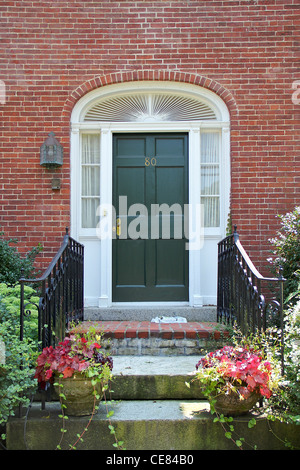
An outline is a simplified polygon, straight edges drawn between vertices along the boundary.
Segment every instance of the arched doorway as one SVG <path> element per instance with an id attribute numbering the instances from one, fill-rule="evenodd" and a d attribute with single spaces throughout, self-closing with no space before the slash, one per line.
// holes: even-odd
<path id="1" fill-rule="evenodd" d="M 193 306 L 212 305 L 216 304 L 217 243 L 225 234 L 229 210 L 230 174 L 229 127 L 229 114 L 225 103 L 214 93 L 199 86 L 176 82 L 140 81 L 109 85 L 92 91 L 79 100 L 73 110 L 71 121 L 71 234 L 85 245 L 85 306 L 106 307 L 121 303 L 174 303 Z M 169 232 L 163 237 L 162 224 L 165 216 L 169 216 Z M 174 234 L 176 220 L 182 232 Z M 120 202 L 126 210 L 120 213 Z M 160 225 L 153 227 L 154 221 L 160 221 Z"/>

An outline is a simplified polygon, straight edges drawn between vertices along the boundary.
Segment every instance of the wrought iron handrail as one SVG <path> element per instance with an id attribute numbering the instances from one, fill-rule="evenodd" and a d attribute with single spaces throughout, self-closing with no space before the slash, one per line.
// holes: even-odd
<path id="1" fill-rule="evenodd" d="M 41 277 L 33 279 L 25 279 L 22 272 L 20 280 L 20 339 L 23 340 L 24 330 L 24 317 L 31 314 L 29 306 L 34 305 L 38 311 L 38 339 L 42 348 L 53 345 L 62 340 L 65 335 L 65 330 L 70 322 L 83 320 L 84 303 L 83 294 L 83 276 L 84 254 L 84 246 L 69 236 L 67 228 L 60 248 L 47 268 Z M 24 291 L 24 284 L 29 284 L 40 285 L 39 305 L 29 301 L 25 304 Z"/>
<path id="2" fill-rule="evenodd" d="M 280 316 L 280 325 L 283 335 L 283 283 L 285 280 L 280 273 L 278 278 L 262 276 L 256 268 L 239 240 L 239 236 L 235 225 L 233 234 L 228 236 L 218 243 L 218 283 L 217 306 L 217 321 L 229 324 L 237 323 L 243 333 L 245 334 L 259 330 L 265 330 L 267 326 L 267 312 L 271 310 Z M 279 292 L 276 299 L 272 299 L 267 302 L 262 292 L 262 283 L 265 282 L 279 286 Z"/>

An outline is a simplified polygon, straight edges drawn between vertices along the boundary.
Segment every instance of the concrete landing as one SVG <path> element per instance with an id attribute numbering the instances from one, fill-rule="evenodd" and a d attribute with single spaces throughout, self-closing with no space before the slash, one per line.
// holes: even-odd
<path id="1" fill-rule="evenodd" d="M 184 317 L 187 321 L 210 322 L 208 321 L 216 322 L 217 314 L 216 306 L 191 307 L 189 306 L 165 306 L 157 307 L 153 306 L 137 307 L 123 305 L 121 306 L 116 306 L 107 308 L 87 307 L 84 310 L 84 319 L 96 321 L 99 320 L 109 320 L 118 321 L 128 320 L 149 321 L 158 316 L 167 316 L 165 317 L 179 316 Z"/>

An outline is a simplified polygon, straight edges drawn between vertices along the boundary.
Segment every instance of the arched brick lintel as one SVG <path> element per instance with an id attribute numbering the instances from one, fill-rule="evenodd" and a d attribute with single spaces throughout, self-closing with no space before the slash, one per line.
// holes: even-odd
<path id="1" fill-rule="evenodd" d="M 65 103 L 62 114 L 63 117 L 70 117 L 74 106 L 80 98 L 94 89 L 113 84 L 135 81 L 167 81 L 187 83 L 197 85 L 201 87 L 206 88 L 215 93 L 223 100 L 227 107 L 231 117 L 231 119 L 238 114 L 238 109 L 234 98 L 231 92 L 216 81 L 204 76 L 192 73 L 176 71 L 161 70 L 140 70 L 138 71 L 130 71 L 118 72 L 105 75 L 96 76 L 86 81 L 72 91 Z"/>

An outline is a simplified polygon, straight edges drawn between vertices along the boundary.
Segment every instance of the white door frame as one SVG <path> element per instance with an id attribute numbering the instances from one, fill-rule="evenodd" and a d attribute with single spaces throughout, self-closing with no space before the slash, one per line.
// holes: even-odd
<path id="1" fill-rule="evenodd" d="M 172 82 L 142 82 L 126 83 L 106 86 L 89 93 L 79 100 L 73 110 L 71 120 L 71 236 L 85 244 L 93 241 L 100 250 L 100 287 L 93 306 L 108 307 L 121 304 L 112 303 L 112 240 L 108 238 L 100 241 L 97 235 L 96 229 L 81 229 L 80 201 L 81 173 L 81 133 L 91 132 L 100 134 L 101 171 L 100 176 L 100 198 L 101 204 L 112 205 L 112 137 L 114 133 L 186 132 L 189 137 L 189 203 L 190 211 L 200 202 L 201 177 L 200 172 L 200 138 L 202 129 L 219 130 L 221 134 L 221 195 L 220 202 L 221 226 L 217 228 L 210 228 L 204 229 L 204 238 L 212 240 L 216 243 L 225 236 L 227 220 L 230 204 L 229 198 L 230 190 L 230 149 L 229 112 L 224 102 L 214 93 L 199 86 Z M 102 97 L 137 89 L 142 90 L 170 90 L 193 96 L 206 101 L 213 108 L 218 120 L 179 122 L 128 122 L 124 123 L 110 122 L 84 122 L 83 118 L 87 110 L 98 100 Z M 176 302 L 176 305 L 182 305 L 201 306 L 205 303 L 215 304 L 216 299 L 204 299 L 201 289 L 201 250 L 189 250 L 189 303 Z M 155 303 L 155 305 L 171 305 L 170 301 L 165 303 Z M 126 306 L 138 304 L 125 302 Z M 190 212 L 190 221 L 194 215 Z M 154 305 L 149 302 L 142 305 Z"/>

